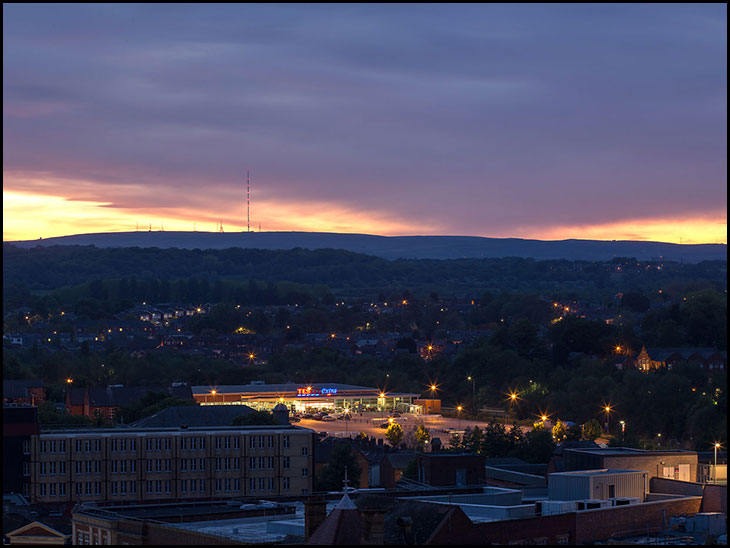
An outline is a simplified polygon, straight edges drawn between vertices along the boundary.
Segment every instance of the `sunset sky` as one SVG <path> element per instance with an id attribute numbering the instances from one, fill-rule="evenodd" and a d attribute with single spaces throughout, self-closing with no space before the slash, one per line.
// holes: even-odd
<path id="1" fill-rule="evenodd" d="M 628 239 L 691 243 L 727 243 L 727 14 L 725 5 L 301 5 L 3 5 L 3 241 L 85 233 L 158 229 L 214 231 L 221 221 L 226 232 L 246 230 L 246 168 L 251 168 L 251 229 L 350 232 L 389 235 L 441 234 L 544 239 Z"/>

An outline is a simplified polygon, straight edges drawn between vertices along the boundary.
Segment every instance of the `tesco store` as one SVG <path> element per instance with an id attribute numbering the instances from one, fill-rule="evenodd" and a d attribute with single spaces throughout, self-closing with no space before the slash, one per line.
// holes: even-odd
<path id="1" fill-rule="evenodd" d="M 230 405 L 243 404 L 259 410 L 271 410 L 281 402 L 294 412 L 306 412 L 322 410 L 333 412 L 349 411 L 354 413 L 372 411 L 394 411 L 410 413 L 422 413 L 422 407 L 414 402 L 421 394 L 389 392 L 374 388 L 334 383 L 314 383 L 307 385 L 290 383 L 284 384 L 266 384 L 254 382 L 248 385 L 208 386 L 193 386 L 192 391 L 195 401 L 202 405 Z"/>

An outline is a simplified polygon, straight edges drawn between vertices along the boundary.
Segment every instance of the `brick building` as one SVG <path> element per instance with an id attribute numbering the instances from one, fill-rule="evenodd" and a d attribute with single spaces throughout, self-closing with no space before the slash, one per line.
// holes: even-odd
<path id="1" fill-rule="evenodd" d="M 30 437 L 29 496 L 32 502 L 55 503 L 101 502 L 105 501 L 134 502 L 153 500 L 194 500 L 214 497 L 227 498 L 248 496 L 302 495 L 312 492 L 313 460 L 313 431 L 299 427 L 287 425 L 283 426 L 131 428 L 45 430 Z"/>
<path id="2" fill-rule="evenodd" d="M 36 407 L 31 406 L 3 405 L 3 492 L 21 494 L 29 497 L 31 490 L 31 450 L 33 437 L 37 437 L 40 431 Z"/>
<path id="3" fill-rule="evenodd" d="M 428 485 L 439 486 L 485 485 L 485 455 L 465 453 L 460 454 L 435 452 L 437 453 L 418 453 L 417 458 L 418 481 Z"/>
<path id="4" fill-rule="evenodd" d="M 101 417 L 105 419 L 115 418 L 122 407 L 135 404 L 148 394 L 155 392 L 162 392 L 181 399 L 193 400 L 192 392 L 189 386 L 182 384 L 169 387 L 126 387 L 121 385 L 117 386 L 81 388 L 77 389 L 71 389 L 66 392 L 66 398 L 65 402 L 67 411 L 72 415 L 82 415 L 92 418 Z"/>

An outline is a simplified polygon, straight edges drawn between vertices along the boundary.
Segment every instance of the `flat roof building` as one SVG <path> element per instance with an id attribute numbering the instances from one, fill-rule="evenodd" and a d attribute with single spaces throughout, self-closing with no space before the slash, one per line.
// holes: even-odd
<path id="1" fill-rule="evenodd" d="M 44 430 L 31 437 L 29 466 L 23 471 L 30 483 L 29 499 L 33 502 L 49 503 L 175 501 L 252 496 L 308 495 L 312 490 L 314 466 L 313 459 L 314 431 L 296 426 L 232 426 L 91 429 L 87 428 Z"/>
<path id="2" fill-rule="evenodd" d="M 278 384 L 263 384 L 255 382 L 247 385 L 203 386 L 192 386 L 194 400 L 201 405 L 231 405 L 244 404 L 258 410 L 269 410 L 281 403 L 287 406 L 293 412 L 307 412 L 311 410 L 348 411 L 355 413 L 370 411 L 396 411 L 412 413 L 422 413 L 422 407 L 413 401 L 420 398 L 420 394 L 385 391 L 375 388 L 336 383 L 323 383 L 301 384 L 292 383 Z"/>

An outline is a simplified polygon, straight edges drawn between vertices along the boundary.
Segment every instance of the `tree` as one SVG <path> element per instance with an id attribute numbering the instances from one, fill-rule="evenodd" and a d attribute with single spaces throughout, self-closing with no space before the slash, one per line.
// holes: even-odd
<path id="1" fill-rule="evenodd" d="M 245 426 L 268 425 L 277 425 L 278 423 L 276 419 L 272 414 L 265 411 L 254 411 L 254 412 L 236 417 L 232 420 L 232 426 Z"/>
<path id="2" fill-rule="evenodd" d="M 419 446 L 423 447 L 422 446 L 427 443 L 430 439 L 430 433 L 428 429 L 422 424 L 417 424 L 413 430 L 415 439 Z"/>
<path id="3" fill-rule="evenodd" d="M 555 446 L 551 432 L 544 430 L 535 430 L 528 432 L 525 436 L 525 442 L 520 452 L 520 456 L 529 463 L 547 463 L 551 457 Z"/>
<path id="4" fill-rule="evenodd" d="M 584 439 L 592 441 L 601 436 L 602 432 L 601 426 L 597 419 L 593 418 L 582 425 L 582 434 Z"/>
<path id="5" fill-rule="evenodd" d="M 385 436 L 391 446 L 396 447 L 402 442 L 404 434 L 402 427 L 398 423 L 394 423 L 390 424 L 386 431 Z"/>
<path id="6" fill-rule="evenodd" d="M 557 443 L 561 443 L 567 437 L 568 429 L 564 422 L 563 422 L 558 419 L 552 429 L 552 434 L 553 438 Z"/>
<path id="7" fill-rule="evenodd" d="M 357 488 L 359 487 L 360 477 L 362 470 L 356 459 L 356 456 L 351 447 L 348 443 L 337 443 L 333 449 L 330 461 L 316 476 L 316 489 L 319 491 L 336 491 L 342 489 L 346 469 L 348 479 L 351 485 Z"/>

